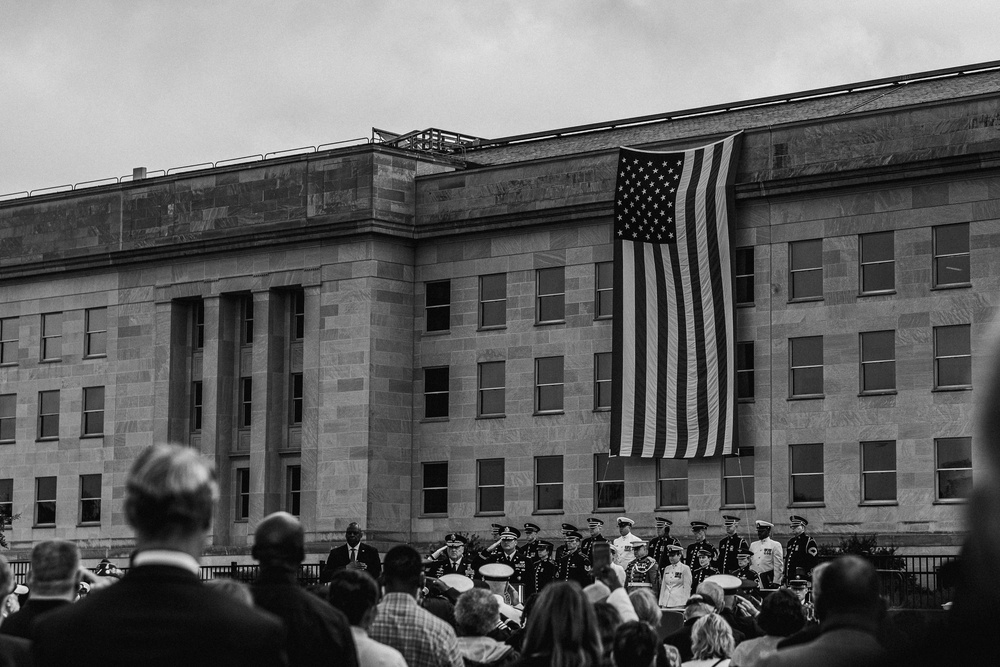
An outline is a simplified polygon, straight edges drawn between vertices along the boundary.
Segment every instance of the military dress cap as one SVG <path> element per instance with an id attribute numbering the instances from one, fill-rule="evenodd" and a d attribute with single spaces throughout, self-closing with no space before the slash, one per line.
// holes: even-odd
<path id="1" fill-rule="evenodd" d="M 752 557 L 753 553 L 747 546 L 741 546 L 736 555 L 738 558 L 743 557 L 748 557 L 746 558 Z"/>
<path id="2" fill-rule="evenodd" d="M 521 534 L 519 530 L 511 526 L 506 526 L 501 529 L 500 535 L 501 539 L 516 539 L 520 538 Z"/>
<path id="3" fill-rule="evenodd" d="M 445 540 L 446 546 L 452 547 L 463 546 L 467 543 L 467 538 L 461 534 L 455 533 L 451 533 L 446 536 Z"/>
<path id="4" fill-rule="evenodd" d="M 654 521 L 657 528 L 661 528 L 665 526 L 672 526 L 672 521 L 665 517 L 659 516 L 655 516 Z"/>
<path id="5" fill-rule="evenodd" d="M 718 574 L 707 577 L 704 581 L 715 583 L 720 586 L 725 594 L 732 595 L 742 587 L 743 580 L 736 576 L 725 574 Z"/>
<path id="6" fill-rule="evenodd" d="M 773 528 L 773 523 L 767 522 L 769 521 L 760 520 L 756 520 L 754 525 L 758 528 L 762 527 Z"/>
<path id="7" fill-rule="evenodd" d="M 802 516 L 796 515 L 792 515 L 789 519 L 791 527 L 795 527 L 808 525 L 808 520 Z"/>
<path id="8" fill-rule="evenodd" d="M 631 543 L 633 550 L 644 546 L 648 546 L 648 541 L 640 539 L 638 540 L 633 540 Z"/>
<path id="9" fill-rule="evenodd" d="M 696 531 L 699 530 L 705 530 L 709 527 L 707 523 L 702 521 L 692 521 L 690 524 L 692 530 Z"/>
<path id="10" fill-rule="evenodd" d="M 582 534 L 574 529 L 573 531 L 566 531 L 563 536 L 567 539 L 582 539 Z"/>
<path id="11" fill-rule="evenodd" d="M 29 593 L 29 589 L 26 585 L 22 584 L 17 584 L 12 592 L 12 594 L 20 596 Z"/>
<path id="12" fill-rule="evenodd" d="M 696 550 L 696 554 L 698 557 L 705 556 L 711 558 L 715 555 L 713 551 L 710 547 L 702 547 Z"/>
<path id="13" fill-rule="evenodd" d="M 514 569 L 508 565 L 501 563 L 489 563 L 481 566 L 478 571 L 484 580 L 491 581 L 506 581 L 513 575 Z"/>
<path id="14" fill-rule="evenodd" d="M 740 518 L 736 516 L 728 515 L 723 515 L 723 524 L 726 526 L 730 526 L 738 524 L 740 522 Z"/>
<path id="15" fill-rule="evenodd" d="M 568 532 L 577 531 L 576 526 L 568 523 L 561 523 L 561 529 L 564 535 Z"/>
<path id="16" fill-rule="evenodd" d="M 545 549 L 551 551 L 554 547 L 553 543 L 545 540 L 536 540 L 534 544 L 536 551 Z"/>
<path id="17" fill-rule="evenodd" d="M 808 587 L 809 582 L 803 579 L 794 579 L 789 581 L 789 587 L 795 589 L 804 589 Z"/>
<path id="18" fill-rule="evenodd" d="M 617 518 L 617 522 L 619 526 L 624 525 L 628 525 L 630 526 L 634 525 L 634 521 L 627 517 L 622 516 Z"/>
<path id="19" fill-rule="evenodd" d="M 680 545 L 672 544 L 666 546 L 667 551 L 672 553 L 683 554 L 684 550 Z"/>
<path id="20" fill-rule="evenodd" d="M 497 536 L 504 526 L 500 524 L 493 523 L 491 525 L 492 535 Z"/>
<path id="21" fill-rule="evenodd" d="M 588 525 L 592 528 L 604 525 L 604 521 L 602 519 L 594 517 L 589 517 L 587 520 Z"/>
<path id="22" fill-rule="evenodd" d="M 525 533 L 537 533 L 541 530 L 539 526 L 533 523 L 524 523 L 523 528 Z"/>

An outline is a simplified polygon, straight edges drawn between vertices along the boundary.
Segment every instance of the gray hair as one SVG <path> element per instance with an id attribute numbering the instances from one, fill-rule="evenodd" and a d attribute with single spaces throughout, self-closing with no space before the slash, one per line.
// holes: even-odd
<path id="1" fill-rule="evenodd" d="M 127 520 L 141 538 L 166 538 L 177 535 L 188 535 L 210 529 L 215 501 L 220 497 L 212 463 L 192 448 L 173 444 L 155 444 L 143 451 L 133 464 L 127 480 L 124 507 Z"/>
<path id="2" fill-rule="evenodd" d="M 75 543 L 61 540 L 50 540 L 38 543 L 32 550 L 30 579 L 32 592 L 43 595 L 52 595 L 66 592 L 76 586 L 76 580 L 80 565 L 79 551 Z"/>
<path id="3" fill-rule="evenodd" d="M 484 636 L 494 629 L 499 622 L 499 604 L 495 597 L 489 591 L 479 588 L 472 588 L 461 594 L 456 603 L 455 610 L 456 623 L 460 634 L 468 636 Z"/>

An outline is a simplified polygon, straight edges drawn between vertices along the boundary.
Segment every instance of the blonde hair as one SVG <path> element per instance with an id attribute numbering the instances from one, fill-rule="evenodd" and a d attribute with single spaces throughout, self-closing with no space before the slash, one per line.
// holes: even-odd
<path id="1" fill-rule="evenodd" d="M 734 641 L 732 631 L 728 623 L 718 614 L 713 613 L 702 617 L 694 624 L 692 634 L 692 651 L 694 659 L 729 658 L 734 650 Z"/>

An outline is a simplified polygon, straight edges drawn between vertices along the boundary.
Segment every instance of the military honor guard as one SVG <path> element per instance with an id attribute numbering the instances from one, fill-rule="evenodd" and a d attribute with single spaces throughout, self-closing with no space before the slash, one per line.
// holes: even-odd
<path id="1" fill-rule="evenodd" d="M 655 525 L 658 535 L 649 541 L 649 556 L 653 558 L 657 563 L 661 570 L 666 566 L 668 559 L 668 552 L 667 547 L 672 544 L 680 546 L 680 542 L 669 534 L 672 526 L 672 521 L 666 517 L 656 516 L 654 518 Z"/>
<path id="2" fill-rule="evenodd" d="M 727 573 L 740 578 L 744 583 L 743 589 L 747 595 L 759 601 L 762 599 L 759 592 L 762 587 L 759 575 L 751 566 L 752 553 L 749 546 L 744 546 L 737 555 L 737 568 Z"/>
<path id="3" fill-rule="evenodd" d="M 432 562 L 425 567 L 426 575 L 438 579 L 447 574 L 459 574 L 471 579 L 477 574 L 474 566 L 472 557 L 465 554 L 465 549 L 467 542 L 467 537 L 457 533 L 451 533 L 445 537 L 445 546 L 435 552 L 431 556 Z"/>
<path id="4" fill-rule="evenodd" d="M 693 590 L 693 577 L 691 568 L 682 561 L 684 550 L 680 545 L 671 544 L 666 547 L 667 562 L 661 571 L 661 586 L 658 598 L 659 606 L 665 608 L 683 609 Z"/>
<path id="5" fill-rule="evenodd" d="M 525 537 L 525 541 L 518 549 L 530 564 L 536 559 L 537 543 L 540 531 L 540 527 L 533 523 L 523 523 L 523 533 Z"/>
<path id="6" fill-rule="evenodd" d="M 555 559 L 558 561 L 567 553 L 567 547 L 565 541 L 568 535 L 573 532 L 578 532 L 577 528 L 573 525 L 568 523 L 561 523 L 561 532 L 564 542 L 556 548 Z"/>
<path id="7" fill-rule="evenodd" d="M 587 521 L 590 534 L 582 540 L 581 549 L 582 553 L 588 558 L 592 560 L 593 556 L 592 552 L 594 543 L 605 542 L 609 541 L 602 533 L 602 529 L 604 521 L 595 517 L 589 517 Z"/>
<path id="8" fill-rule="evenodd" d="M 520 530 L 510 526 L 506 526 L 501 529 L 500 536 L 500 548 L 492 550 L 488 562 L 505 564 L 512 568 L 513 572 L 509 578 L 509 583 L 515 586 L 519 586 L 527 583 L 528 571 L 528 562 L 526 558 L 517 548 L 517 541 L 520 536 Z M 481 565 L 478 570 L 482 571 Z"/>
<path id="9" fill-rule="evenodd" d="M 582 536 L 578 531 L 568 531 L 565 539 L 566 554 L 558 560 L 558 580 L 575 581 L 583 588 L 593 582 L 593 578 L 591 574 L 591 561 L 580 552 Z"/>
<path id="10" fill-rule="evenodd" d="M 810 580 L 812 570 L 818 561 L 818 546 L 815 540 L 806 533 L 807 519 L 798 515 L 791 515 L 790 520 L 790 525 L 793 535 L 786 544 L 784 576 L 786 584 L 792 580 Z"/>
<path id="11" fill-rule="evenodd" d="M 715 559 L 715 549 L 710 545 L 697 549 L 695 553 L 698 561 L 697 567 L 692 568 L 692 585 L 694 589 L 707 578 L 714 575 L 719 574 L 719 572 L 712 564 Z"/>
<path id="12" fill-rule="evenodd" d="M 727 535 L 719 542 L 719 556 L 714 566 L 722 573 L 728 573 L 738 567 L 737 560 L 737 554 L 742 550 L 749 547 L 748 542 L 738 534 L 739 517 L 728 515 L 723 515 L 723 524 Z"/>
<path id="13" fill-rule="evenodd" d="M 711 559 L 713 563 L 718 560 L 718 553 L 716 547 L 707 541 L 707 533 L 708 523 L 701 521 L 692 521 L 690 525 L 695 541 L 687 547 L 685 562 L 693 571 L 698 567 L 698 552 L 704 549 L 708 549 L 712 555 Z"/>
<path id="14" fill-rule="evenodd" d="M 617 518 L 617 523 L 620 537 L 616 538 L 613 543 L 617 551 L 617 563 L 624 568 L 627 568 L 629 563 L 635 558 L 633 551 L 633 544 L 637 542 L 643 542 L 643 540 L 631 532 L 634 522 L 632 519 L 623 516 Z"/>
<path id="15" fill-rule="evenodd" d="M 758 536 L 758 540 L 751 543 L 750 548 L 752 553 L 751 566 L 760 576 L 762 587 L 766 589 L 776 588 L 782 580 L 783 566 L 783 550 L 781 544 L 769 537 L 774 524 L 758 519 L 755 523 Z"/>
<path id="16" fill-rule="evenodd" d="M 492 593 L 505 604 L 514 607 L 520 605 L 521 601 L 517 590 L 511 583 L 511 578 L 514 570 L 507 564 L 494 562 L 485 564 L 478 569 L 479 578 L 486 583 Z"/>
<path id="17" fill-rule="evenodd" d="M 551 558 L 555 547 L 551 542 L 543 540 L 536 540 L 535 544 L 536 550 L 536 558 L 533 564 L 526 591 L 526 597 L 539 592 L 548 584 L 558 579 L 559 565 Z"/>
<path id="18" fill-rule="evenodd" d="M 629 591 L 644 587 L 651 589 L 655 596 L 659 592 L 660 580 L 659 568 L 655 560 L 648 555 L 648 544 L 641 540 L 632 542 L 634 558 L 626 567 L 625 578 L 625 587 Z"/>

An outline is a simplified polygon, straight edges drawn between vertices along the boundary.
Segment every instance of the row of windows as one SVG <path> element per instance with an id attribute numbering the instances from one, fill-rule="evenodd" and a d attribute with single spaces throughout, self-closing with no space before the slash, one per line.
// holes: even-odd
<path id="1" fill-rule="evenodd" d="M 78 525 L 100 525 L 102 515 L 101 504 L 102 474 L 86 474 L 79 476 L 79 485 L 77 519 Z M 53 476 L 35 477 L 35 498 L 33 522 L 36 527 L 47 527 L 56 525 L 57 489 L 57 477 Z M 0 479 L 0 526 L 10 523 L 13 512 L 13 478 Z"/>
<path id="2" fill-rule="evenodd" d="M 234 511 L 233 517 L 235 521 L 246 521 L 250 514 L 250 505 L 251 485 L 250 468 L 246 466 L 239 466 L 234 469 L 233 487 Z M 302 475 L 301 465 L 286 465 L 285 470 L 283 494 L 284 510 L 295 516 L 300 516 L 301 510 Z"/>
<path id="3" fill-rule="evenodd" d="M 894 440 L 860 442 L 860 504 L 894 504 L 897 500 L 897 448 Z M 968 497 L 972 488 L 972 443 L 969 437 L 935 438 L 935 497 L 940 502 L 961 501 Z M 789 445 L 789 506 L 822 506 L 825 502 L 824 445 L 820 443 Z M 752 507 L 754 503 L 754 456 L 752 448 L 742 448 L 738 455 L 723 457 L 721 467 L 722 507 Z M 594 510 L 623 511 L 625 507 L 625 459 L 597 453 L 594 457 Z M 563 511 L 563 456 L 535 456 L 534 463 L 534 510 L 538 513 Z M 503 514 L 505 498 L 505 460 L 501 458 L 477 459 L 476 514 Z M 688 460 L 662 459 L 657 461 L 657 510 L 688 510 Z M 422 463 L 422 513 L 426 515 L 448 514 L 449 462 Z"/>
<path id="4" fill-rule="evenodd" d="M 105 357 L 107 352 L 107 307 L 85 309 L 84 327 L 83 352 L 84 357 Z M 41 344 L 40 349 L 40 361 L 46 362 L 59 361 L 63 355 L 63 312 L 41 313 L 40 318 Z M 0 318 L 0 364 L 13 364 L 18 362 L 18 353 L 20 318 L 16 317 Z"/>
<path id="5" fill-rule="evenodd" d="M 80 417 L 80 437 L 104 435 L 105 389 L 102 385 L 97 387 L 83 387 L 82 392 L 82 409 Z M 60 428 L 60 390 L 38 391 L 38 411 L 36 425 L 36 437 L 40 440 L 59 438 Z M 0 442 L 13 442 L 16 438 L 16 414 L 17 394 L 1 394 L 0 399 Z"/>
<path id="6" fill-rule="evenodd" d="M 238 382 L 237 405 L 237 428 L 246 429 L 251 427 L 253 423 L 252 397 L 253 393 L 253 379 L 249 377 L 241 377 Z M 303 417 L 303 373 L 290 373 L 289 378 L 289 426 L 296 426 L 301 424 Z M 191 393 L 190 422 L 192 432 L 198 432 L 202 429 L 203 419 L 203 404 L 204 388 L 203 381 L 199 380 L 191 382 Z"/>

